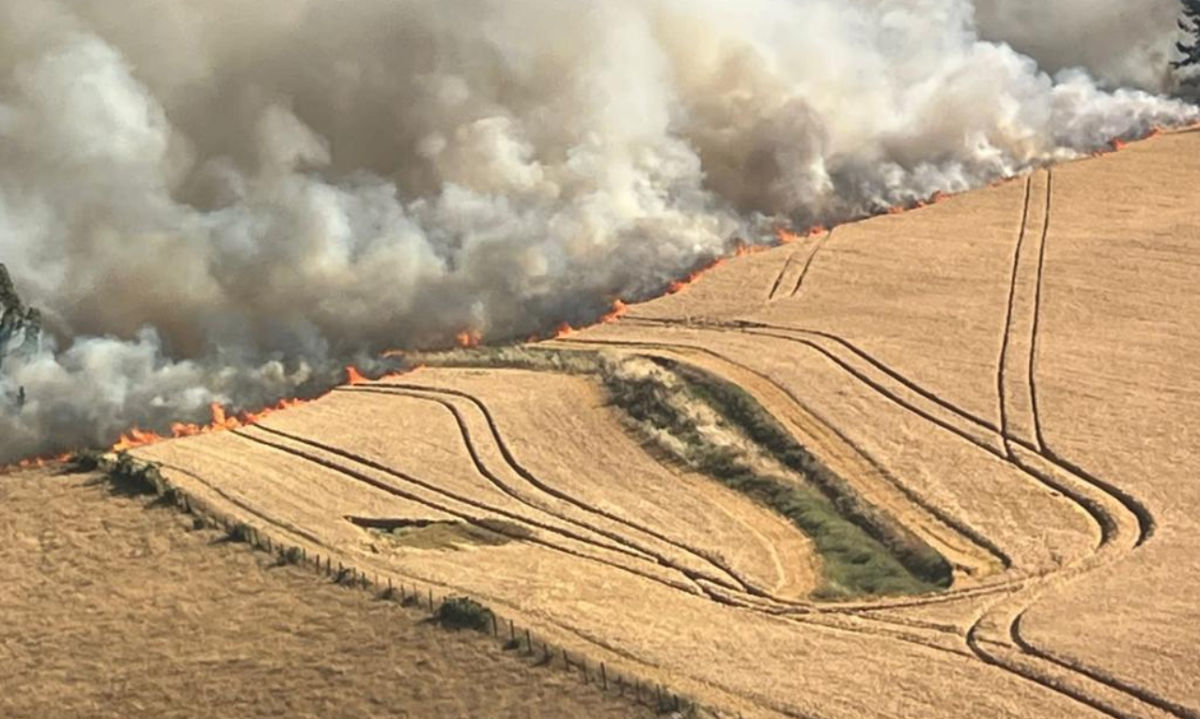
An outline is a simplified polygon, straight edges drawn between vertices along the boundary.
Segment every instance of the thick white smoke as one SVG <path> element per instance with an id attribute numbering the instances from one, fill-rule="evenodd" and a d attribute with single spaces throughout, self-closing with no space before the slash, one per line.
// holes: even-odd
<path id="1" fill-rule="evenodd" d="M 1138 91 L 1099 89 L 1124 82 L 1164 88 L 1165 51 L 1156 44 L 1173 33 L 1173 16 L 1085 33 L 1097 6 L 1151 20 L 1142 0 L 0 0 L 0 252 L 26 302 L 41 309 L 46 330 L 40 349 L 8 352 L 0 371 L 0 463 L 22 455 L 112 440 L 121 429 L 201 418 L 211 400 L 246 407 L 329 385 L 346 362 L 362 362 L 385 348 L 445 344 L 470 327 L 493 339 L 525 336 L 564 320 L 579 322 L 603 312 L 615 297 L 638 298 L 661 290 L 670 278 L 729 248 L 736 238 L 752 242 L 771 240 L 771 229 L 827 224 L 951 190 L 959 191 L 1032 166 L 1089 152 L 1113 139 L 1194 118 L 1191 107 Z M 1047 38 L 1079 37 L 1073 52 L 1049 53 Z M 1005 43 L 1033 52 L 1055 76 Z"/>

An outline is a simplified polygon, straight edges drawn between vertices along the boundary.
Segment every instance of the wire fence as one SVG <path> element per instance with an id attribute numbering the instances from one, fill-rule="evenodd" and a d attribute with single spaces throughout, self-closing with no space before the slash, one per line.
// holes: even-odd
<path id="1" fill-rule="evenodd" d="M 207 501 L 199 499 L 172 483 L 152 463 L 141 463 L 132 469 L 133 477 L 149 485 L 161 499 L 198 518 L 201 523 L 224 530 L 229 538 L 275 556 L 278 563 L 310 568 L 316 574 L 340 585 L 372 592 L 378 599 L 394 601 L 405 607 L 428 612 L 430 619 L 439 620 L 448 604 L 466 601 L 468 597 L 445 595 L 430 586 L 408 580 L 400 581 L 374 573 L 370 575 L 328 553 L 309 552 L 304 546 L 288 544 L 255 526 L 218 511 Z M 584 682 L 662 713 L 694 717 L 699 705 L 661 685 L 612 670 L 603 662 L 590 661 L 583 655 L 554 644 L 543 636 L 478 604 L 483 611 L 484 622 L 476 628 L 492 635 L 505 649 L 526 657 L 533 665 L 559 669 L 576 674 Z M 128 475 L 132 466 L 118 464 Z"/>

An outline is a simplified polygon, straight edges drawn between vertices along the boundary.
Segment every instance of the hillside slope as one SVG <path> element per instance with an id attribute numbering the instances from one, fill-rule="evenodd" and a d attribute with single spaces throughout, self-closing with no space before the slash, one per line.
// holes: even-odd
<path id="1" fill-rule="evenodd" d="M 747 716 L 894 717 L 1033 716 L 1196 717 L 1200 711 L 1200 610 L 1191 598 L 1200 585 L 1195 553 L 1200 385 L 1198 314 L 1200 133 L 1178 133 L 1143 142 L 1125 151 L 1047 170 L 903 214 L 876 218 L 721 265 L 675 294 L 630 309 L 622 318 L 511 355 L 436 357 L 441 366 L 350 388 L 251 428 L 154 445 L 137 451 L 185 490 L 285 541 L 336 556 L 368 571 L 472 595 L 587 656 Z M 823 522 L 779 502 L 780 488 L 814 498 L 819 488 L 844 517 L 895 555 L 878 566 L 933 552 L 952 568 L 951 586 L 902 595 L 887 589 L 822 595 L 840 570 Z M 381 544 L 347 518 L 431 519 L 473 526 L 501 519 L 521 528 L 503 543 L 462 552 Z M 614 381 L 645 388 L 647 377 L 665 383 L 621 412 Z M 600 352 L 595 372 L 576 371 L 581 351 Z M 733 401 L 747 425 L 717 411 L 721 395 Z M 741 456 L 739 469 L 695 458 Z M 671 421 L 690 423 L 682 435 L 662 436 Z M 705 378 L 690 396 L 677 390 L 690 378 Z M 668 406 L 686 395 L 700 404 Z"/>

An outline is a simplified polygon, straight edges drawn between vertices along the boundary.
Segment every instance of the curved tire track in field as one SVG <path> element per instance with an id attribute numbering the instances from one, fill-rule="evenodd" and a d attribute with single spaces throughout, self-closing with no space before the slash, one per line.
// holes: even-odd
<path id="1" fill-rule="evenodd" d="M 475 527 L 508 536 L 515 541 L 523 541 L 582 560 L 594 562 L 647 579 L 669 588 L 697 597 L 696 591 L 688 587 L 613 561 L 565 547 L 535 536 L 512 533 L 491 525 L 486 525 L 475 517 L 430 499 L 424 498 L 340 463 L 303 450 L 261 437 L 256 436 L 244 429 L 229 430 L 235 435 L 252 443 L 258 444 L 310 462 L 332 472 L 386 493 L 446 514 Z M 699 587 L 693 587 L 721 604 L 731 604 L 719 596 L 715 596 Z M 399 475 L 411 481 L 411 476 L 391 471 L 390 475 Z M 586 546 L 597 546 L 594 542 Z"/>
<path id="2" fill-rule="evenodd" d="M 902 630 L 842 626 L 821 620 L 819 606 L 807 607 L 818 611 L 818 616 L 780 616 L 780 612 L 748 601 L 746 597 L 738 597 L 739 591 L 721 587 L 714 590 L 705 586 L 710 580 L 703 577 L 689 577 L 700 591 L 699 595 L 685 587 L 623 565 L 582 553 L 536 538 L 513 536 L 519 541 L 526 541 L 587 561 L 591 561 L 629 572 L 675 591 L 679 591 L 695 597 L 703 597 L 722 605 L 763 614 L 823 631 L 846 633 L 911 644 L 942 653 L 961 654 L 930 638 L 903 632 L 903 629 L 929 629 L 918 625 L 879 617 L 863 617 L 865 621 L 882 626 L 901 626 Z M 253 431 L 261 431 L 344 458 L 421 487 L 428 488 L 454 499 L 450 494 L 412 476 L 333 447 L 257 425 L 246 429 L 232 430 L 238 437 L 310 462 L 391 495 L 397 496 L 458 518 L 474 526 L 485 526 L 468 515 L 404 491 L 341 464 L 311 453 L 253 435 Z M 603 648 L 609 648 L 606 644 L 588 638 L 576 629 L 555 623 L 558 628 L 569 630 L 576 636 Z M 789 716 L 807 717 L 783 706 L 770 701 L 771 709 Z M 514 520 L 538 526 L 519 516 L 512 516 Z M 504 534 L 502 530 L 488 524 L 485 528 Z M 502 510 L 484 507 L 488 511 L 503 514 Z M 772 600 L 778 604 L 789 604 L 784 600 Z M 386 392 L 394 396 L 406 396 L 400 393 Z M 345 391 L 364 391 L 361 387 Z M 563 532 L 548 527 L 547 531 Z M 943 637 L 946 632 L 934 632 Z"/>
<path id="3" fill-rule="evenodd" d="M 808 256 L 800 275 L 789 296 L 794 298 L 798 296 L 803 288 L 803 284 L 817 256 L 831 238 L 836 228 L 816 240 L 812 249 Z"/>
<path id="4" fill-rule="evenodd" d="M 1024 378 L 1027 386 L 1034 437 L 1034 443 L 1020 443 L 1026 450 L 1043 457 L 1117 500 L 1138 522 L 1138 535 L 1130 546 L 1118 548 L 1117 555 L 1112 561 L 1133 551 L 1151 537 L 1157 524 L 1146 506 L 1122 490 L 1092 475 L 1054 453 L 1044 435 L 1039 414 L 1036 367 L 1048 241 L 1052 218 L 1053 184 L 1053 170 L 1047 169 L 1046 174 L 1045 207 L 1033 280 L 1032 319 L 1028 341 L 1029 349 L 1025 357 Z M 1023 653 L 1064 670 L 1074 673 L 1174 716 L 1189 719 L 1197 719 L 1197 712 L 1131 683 L 1077 662 L 1065 660 L 1035 646 L 1021 634 L 1021 620 L 1037 601 L 1034 597 L 1011 616 L 1007 629 L 1009 641 Z M 1013 340 L 1013 319 L 1019 290 L 1020 260 L 1024 242 L 1029 233 L 1023 224 L 1014 259 L 1007 318 L 997 377 L 998 396 L 1000 401 L 1002 426 L 1009 455 L 1013 461 L 1021 461 L 1009 440 L 1004 411 L 1008 394 L 1005 355 Z M 1028 191 L 1026 197 L 1026 219 L 1030 199 Z"/>
<path id="5" fill-rule="evenodd" d="M 818 415 L 793 392 L 765 374 L 715 350 L 690 344 L 649 341 L 596 340 L 565 338 L 557 342 L 576 345 L 611 346 L 663 352 L 687 364 L 688 354 L 702 354 L 755 378 L 763 383 L 811 416 L 817 417 L 832 436 L 848 447 L 871 466 L 883 478 L 913 504 L 994 558 L 1006 568 L 1012 567 L 1012 560 L 1006 552 L 978 531 L 925 500 L 920 494 L 902 482 L 863 449 L 830 424 L 820 420 Z M 937 597 L 945 597 L 949 593 L 941 593 Z"/>
<path id="6" fill-rule="evenodd" d="M 1033 320 L 1025 373 L 1030 399 L 1036 445 L 1013 438 L 1008 421 L 1008 399 L 1011 379 L 1006 376 L 1008 354 L 1014 342 L 1014 317 L 1018 301 L 1022 259 L 1029 235 L 1030 204 L 1033 193 L 1033 177 L 1027 178 L 1019 232 L 1014 251 L 1002 341 L 996 381 L 1000 421 L 999 433 L 1007 461 L 1083 506 L 1101 529 L 1101 544 L 1096 549 L 1097 554 L 1111 547 L 1116 559 L 1139 546 L 1153 533 L 1154 520 L 1144 505 L 1124 492 L 1056 456 L 1048 447 L 1038 414 L 1035 363 L 1047 244 L 1051 221 L 1053 171 L 1047 171 L 1044 214 L 1034 283 Z M 1007 635 L 1013 646 L 1026 655 L 1083 677 L 1176 716 L 1189 716 L 1186 709 L 1131 684 L 1059 659 L 1035 648 L 1020 635 L 1020 619 L 1033 603 L 1032 597 L 1007 623 Z M 997 663 L 1038 683 L 1056 685 L 1057 689 L 1092 707 L 1118 717 L 1128 716 L 1083 691 L 1063 686 L 1038 668 L 1026 667 L 986 648 L 978 638 L 990 614 L 985 612 L 967 633 L 968 645 L 982 660 Z M 855 353 L 903 384 L 962 418 L 984 427 L 990 424 L 927 391 L 854 347 Z M 1104 495 L 1107 501 L 1065 489 L 1062 483 L 1052 479 L 1046 471 L 1033 466 L 1014 445 L 1047 462 Z M 1114 503 L 1135 520 L 1138 534 L 1128 546 L 1120 546 L 1122 539 Z M 844 345 L 848 343 L 827 333 L 819 333 Z"/>
<path id="7" fill-rule="evenodd" d="M 642 553 L 622 542 L 613 545 L 602 543 L 568 529 L 556 526 L 486 503 L 447 489 L 340 448 L 311 439 L 279 430 L 262 424 L 252 425 L 254 430 L 264 432 L 298 444 L 302 444 L 359 464 L 407 483 L 420 487 L 429 492 L 462 504 L 586 544 L 625 555 L 641 561 L 649 561 L 653 557 Z M 527 505 L 539 512 L 543 511 L 531 505 Z"/>
<path id="8" fill-rule="evenodd" d="M 1003 601 L 983 611 L 966 634 L 968 646 L 983 661 L 1003 667 L 1038 684 L 1050 687 L 1116 719 L 1131 719 L 1135 717 L 1101 698 L 1104 686 L 1125 698 L 1143 701 L 1147 693 L 1113 682 L 1107 682 L 1067 664 L 1048 660 L 1038 652 L 1029 651 L 1030 646 L 1020 636 L 1020 619 L 1037 600 L 1030 592 L 1016 592 L 1011 599 L 1018 606 L 1009 608 Z M 996 367 L 996 394 L 1000 424 L 999 433 L 1006 461 L 1041 479 L 1043 474 L 1030 465 L 1016 448 L 1010 422 L 1009 397 L 1023 389 L 1031 396 L 1031 419 L 1035 428 L 1040 427 L 1034 396 L 1035 375 L 1032 363 L 1036 355 L 1036 320 L 1032 327 L 1024 374 L 1026 387 L 1014 386 L 1008 371 L 1009 352 L 1017 340 L 1015 319 L 1022 288 L 1022 262 L 1029 234 L 1030 207 L 1035 176 L 1026 179 L 1021 220 L 1013 253 L 1000 349 Z M 1107 503 L 1077 494 L 1068 496 L 1083 506 L 1097 523 L 1101 531 L 1101 542 L 1092 556 L 1097 561 L 1102 554 L 1122 556 L 1142 542 L 1147 531 L 1139 515 L 1117 497 L 1105 492 Z M 1047 171 L 1045 209 L 1034 281 L 1036 292 L 1031 311 L 1034 317 L 1040 315 L 1040 289 L 1042 285 L 1046 242 L 1051 221 L 1052 175 Z M 1121 546 L 1121 525 L 1114 504 L 1133 516 L 1138 526 L 1138 537 L 1127 547 Z M 1038 449 L 1030 450 L 1033 455 L 1045 460 L 1040 430 L 1034 429 Z M 1050 581 L 1086 570 L 1086 558 L 1075 569 L 1054 576 Z M 1062 681 L 1055 669 L 1066 671 L 1076 682 Z M 1104 491 L 1082 477 L 1075 476 L 1090 487 Z M 989 628 L 996 632 L 992 638 L 984 636 Z"/>
<path id="9" fill-rule="evenodd" d="M 673 538 L 658 530 L 635 522 L 615 513 L 587 503 L 537 477 L 517 459 L 500 431 L 499 426 L 490 409 L 483 401 L 471 394 L 457 390 L 429 385 L 387 382 L 382 382 L 373 386 L 381 388 L 394 388 L 403 391 L 391 393 L 420 397 L 419 393 L 440 394 L 459 398 L 471 403 L 479 412 L 488 426 L 492 441 L 511 470 L 539 491 L 571 505 L 584 512 L 618 524 L 626 528 L 653 538 L 713 566 L 737 580 L 742 587 L 728 587 L 758 597 L 771 598 L 766 591 L 747 582 L 738 571 L 719 559 L 708 557 L 706 552 Z"/>
<path id="10" fill-rule="evenodd" d="M 1055 479 L 1046 471 L 1035 466 L 1019 452 L 1005 452 L 912 405 L 861 373 L 815 342 L 766 332 L 753 332 L 740 327 L 734 329 L 801 343 L 819 352 L 888 398 L 1004 461 L 1009 462 L 1028 475 L 1041 482 L 1047 483 L 1065 496 L 1078 500 L 1101 529 L 1102 539 L 1096 550 L 1111 546 L 1116 539 L 1116 521 L 1111 518 L 1103 504 L 1079 493 Z M 1045 673 L 1007 661 L 1000 654 L 991 652 L 977 639 L 984 619 L 980 618 L 967 634 L 968 644 L 987 663 L 1006 668 L 1018 675 L 1076 699 L 1084 697 L 1082 702 L 1099 710 L 1111 709 L 1101 703 L 1092 701 L 1087 695 L 1056 681 Z M 973 417 L 970 413 L 939 397 L 936 403 L 965 419 Z M 885 605 L 889 608 L 929 604 L 927 600 L 919 598 Z M 1140 694 L 1149 694 L 1145 690 L 1137 689 L 1133 693 L 1123 691 L 1118 684 L 1111 687 L 1140 700 Z M 1006 583 L 1007 588 L 1022 592 L 1025 579 L 1018 583 Z M 1048 571 L 1030 579 L 1042 579 L 1054 576 L 1060 572 Z M 1058 663 L 1064 670 L 1077 671 L 1077 667 L 1064 663 Z M 1129 716 L 1114 710 L 1110 715 L 1125 719 Z M 778 328 L 791 332 L 807 332 L 791 328 Z M 888 368 L 887 375 L 899 375 L 895 371 Z M 630 343 L 636 346 L 646 346 L 648 343 Z M 976 419 L 978 425 L 986 425 L 985 421 Z M 905 380 L 903 384 L 912 385 L 911 380 Z M 872 364 L 882 364 L 873 359 Z M 922 389 L 921 394 L 931 394 Z M 1178 715 L 1191 719 L 1187 714 Z M 681 347 L 691 349 L 690 344 Z M 822 336 L 833 337 L 825 332 Z M 1038 457 L 1053 462 L 1047 457 Z"/>
<path id="11" fill-rule="evenodd" d="M 1021 221 L 1014 253 L 996 382 L 1000 421 L 999 427 L 924 389 L 845 340 L 825 332 L 747 322 L 721 327 L 805 344 L 893 402 L 1003 460 L 1082 507 L 1100 529 L 1100 539 L 1093 556 L 1114 551 L 1120 556 L 1143 544 L 1153 531 L 1154 519 L 1142 504 L 1126 493 L 1066 462 L 1048 449 L 1037 413 L 1035 366 L 1038 328 L 1052 197 L 1052 180 L 1047 172 L 1046 212 L 1042 227 L 1035 280 L 1034 322 L 1026 371 L 1032 409 L 1036 444 L 1013 437 L 1008 424 L 1006 369 L 1013 333 L 1022 257 L 1026 249 L 1033 177 L 1026 181 Z M 1033 647 L 1020 636 L 1020 617 L 1032 604 L 1032 600 L 1005 626 L 1012 646 L 1024 655 L 1067 671 L 1178 717 L 1190 717 L 1188 709 L 1157 696 L 1141 688 L 1057 658 Z M 1052 673 L 1029 667 L 986 648 L 980 637 L 990 613 L 985 611 L 966 633 L 965 642 L 979 658 L 1120 719 L 1130 716 L 1087 693 L 1056 680 Z M 816 342 L 782 335 L 770 330 L 807 335 L 833 341 L 911 391 L 973 426 L 998 434 L 1002 448 L 995 448 L 953 423 L 943 420 L 900 397 Z M 1032 464 L 1015 445 L 1055 467 L 1088 489 L 1077 489 L 1053 477 L 1051 473 Z M 1123 512 L 1137 524 L 1136 536 L 1127 548 L 1120 546 L 1122 524 L 1117 515 Z M 659 319 L 658 324 L 673 324 Z"/>
<path id="12" fill-rule="evenodd" d="M 1200 712 L 1179 703 L 1171 701 L 1150 691 L 1083 664 L 1063 659 L 1033 645 L 1020 634 L 1020 624 L 1028 609 L 1017 615 L 1010 629 L 1011 640 L 1024 652 L 1067 669 L 1084 675 L 1097 682 L 1121 692 L 1135 697 L 1143 702 L 1182 719 L 1200 719 Z"/>
<path id="13" fill-rule="evenodd" d="M 930 639 L 921 639 L 904 630 L 929 629 L 922 623 L 898 617 L 866 616 L 858 612 L 872 610 L 901 608 L 907 606 L 921 606 L 971 597 L 986 596 L 1001 592 L 1011 596 L 1035 587 L 1037 580 L 1054 575 L 1054 571 L 1046 571 L 1032 577 L 1005 580 L 992 586 L 976 587 L 958 592 L 951 591 L 938 595 L 901 600 L 864 603 L 851 606 L 817 608 L 816 612 L 832 614 L 844 612 L 885 625 L 902 627 L 901 631 L 839 626 L 833 628 L 917 644 L 934 650 L 954 652 Z M 1134 719 L 1134 715 L 1123 713 L 1067 683 L 1057 680 L 1050 672 L 1033 670 L 1019 663 L 1008 661 L 998 653 L 984 648 L 985 639 L 981 640 L 979 636 L 983 622 L 981 617 L 964 635 L 957 635 L 975 657 L 984 663 L 1042 687 L 1116 719 Z M 644 348 L 662 345 L 657 343 L 635 342 L 610 342 L 598 340 L 567 339 L 568 344 L 613 344 Z M 676 348 L 664 347 L 663 349 L 693 350 L 721 356 L 714 351 L 683 345 Z M 816 618 L 804 617 L 805 624 L 831 625 Z M 791 611 L 809 613 L 815 610 L 810 607 Z M 942 629 L 934 629 L 936 633 L 944 636 L 947 632 Z"/>
<path id="14" fill-rule="evenodd" d="M 762 591 L 753 593 L 723 585 L 712 587 L 705 586 L 712 578 L 689 574 L 688 570 L 672 565 L 704 590 L 706 596 L 723 604 L 782 618 L 786 620 L 838 631 L 869 635 L 914 644 L 940 652 L 958 653 L 927 637 L 914 636 L 910 630 L 922 630 L 940 636 L 946 636 L 946 631 L 901 618 L 883 617 L 859 617 L 864 621 L 893 628 L 889 630 L 874 630 L 863 627 L 846 627 L 821 621 L 822 615 L 849 614 L 846 607 L 827 607 L 811 602 L 781 599 Z M 381 383 L 373 386 L 377 388 L 405 387 L 418 389 L 423 392 L 445 393 L 475 402 L 499 436 L 499 428 L 485 403 L 468 393 L 457 390 L 449 390 L 429 385 L 403 385 L 395 383 Z M 399 396 L 415 396 L 409 391 L 396 392 L 376 389 L 375 392 Z M 625 520 L 630 528 L 654 535 L 654 531 Z M 371 392 L 373 387 L 351 387 L 340 390 L 350 392 Z M 514 471 L 529 472 L 512 457 Z M 356 456 L 340 450 L 333 450 L 349 459 Z M 699 552 L 679 543 L 679 546 L 693 553 Z M 389 472 L 388 468 L 378 464 L 380 471 Z M 909 633 L 900 633 L 893 627 L 900 627 Z M 940 601 L 946 599 L 941 595 L 933 595 Z M 501 434 L 496 445 L 504 441 Z M 476 451 L 468 444 L 468 451 Z"/>
<path id="15" fill-rule="evenodd" d="M 449 412 L 456 422 L 467 452 L 478 473 L 503 493 L 518 502 L 538 512 L 552 516 L 561 521 L 604 537 L 621 546 L 623 552 L 642 559 L 653 559 L 658 565 L 670 567 L 693 580 L 703 579 L 729 590 L 760 596 L 767 596 L 762 590 L 747 583 L 737 571 L 705 556 L 704 552 L 675 541 L 665 542 L 701 563 L 709 565 L 732 578 L 737 584 L 731 584 L 728 580 L 682 567 L 674 560 L 651 548 L 645 546 L 628 536 L 597 527 L 567 516 L 525 498 L 486 466 L 464 417 L 458 408 L 448 401 L 404 389 L 375 389 L 396 387 L 390 384 L 380 384 L 373 387 L 346 387 L 337 391 L 378 394 L 395 397 L 406 397 L 435 404 Z M 391 468 L 342 449 L 329 447 L 312 440 L 296 437 L 295 439 L 321 448 L 386 473 L 394 473 Z M 645 535 L 657 538 L 654 533 L 630 522 L 623 525 Z M 586 503 L 575 501 L 571 506 L 588 507 Z M 595 515 L 599 514 L 595 508 L 584 510 Z M 437 394 L 439 389 L 430 387 L 428 391 Z"/>

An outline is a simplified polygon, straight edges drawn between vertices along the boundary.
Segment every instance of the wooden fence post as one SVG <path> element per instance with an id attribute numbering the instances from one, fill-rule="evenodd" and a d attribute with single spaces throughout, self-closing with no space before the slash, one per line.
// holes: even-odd
<path id="1" fill-rule="evenodd" d="M 605 691 L 607 691 L 608 687 L 605 664 L 602 661 L 600 664 L 600 674 L 602 686 Z"/>
<path id="2" fill-rule="evenodd" d="M 532 655 L 534 651 L 533 644 L 531 639 L 531 635 L 529 629 L 525 629 L 525 637 L 527 650 L 530 655 Z"/>

